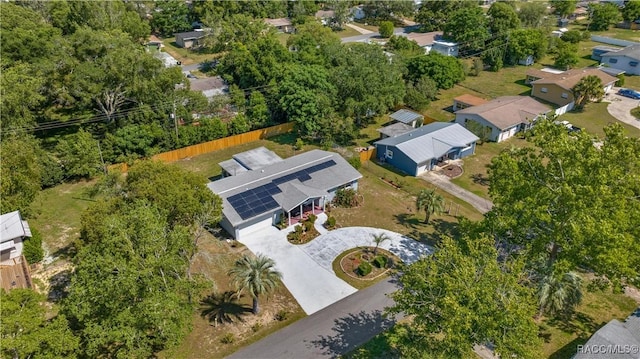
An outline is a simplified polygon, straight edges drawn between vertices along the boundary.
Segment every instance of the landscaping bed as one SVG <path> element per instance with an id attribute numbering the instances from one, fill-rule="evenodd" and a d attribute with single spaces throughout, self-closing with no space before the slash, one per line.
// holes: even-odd
<path id="1" fill-rule="evenodd" d="M 373 255 L 374 247 L 358 247 L 346 251 L 339 255 L 334 261 L 332 266 L 337 276 L 356 288 L 361 289 L 374 284 L 391 273 L 396 264 L 401 262 L 399 258 L 390 252 L 378 247 L 376 255 Z M 364 275 L 361 270 L 362 267 L 371 267 Z M 375 258 L 385 258 L 383 264 Z"/>
<path id="2" fill-rule="evenodd" d="M 298 245 L 307 243 L 319 236 L 320 234 L 315 228 L 314 223 L 317 218 L 317 216 L 310 214 L 306 220 L 302 221 L 299 225 L 295 227 L 295 231 L 292 232 L 287 235 L 287 239 L 289 243 Z"/>

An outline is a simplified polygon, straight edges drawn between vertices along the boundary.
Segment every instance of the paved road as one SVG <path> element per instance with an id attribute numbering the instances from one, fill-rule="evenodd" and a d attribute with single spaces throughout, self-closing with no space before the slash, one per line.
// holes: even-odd
<path id="1" fill-rule="evenodd" d="M 460 187 L 451 182 L 448 178 L 433 171 L 429 171 L 419 177 L 429 182 L 441 189 L 457 197 L 470 204 L 483 214 L 488 212 L 493 206 L 492 202 Z"/>
<path id="2" fill-rule="evenodd" d="M 183 72 L 190 71 L 199 70 L 200 66 L 204 64 L 202 63 L 195 63 L 197 64 L 185 65 L 181 65 L 182 70 Z"/>
<path id="3" fill-rule="evenodd" d="M 335 358 L 360 346 L 395 323 L 395 319 L 383 318 L 384 308 L 393 304 L 393 300 L 385 294 L 391 293 L 398 289 L 393 279 L 388 279 L 356 293 L 265 338 L 260 341 L 242 349 L 227 358 L 232 359 L 246 359 L 257 358 L 261 359 L 302 358 L 314 359 L 319 358 Z"/>
<path id="4" fill-rule="evenodd" d="M 604 100 L 611 103 L 607 106 L 607 111 L 614 117 L 620 121 L 628 124 L 637 128 L 640 128 L 640 120 L 636 119 L 630 112 L 633 108 L 640 106 L 640 101 L 622 96 L 617 95 L 617 91 L 621 88 L 613 88 L 610 94 L 607 95 Z"/>

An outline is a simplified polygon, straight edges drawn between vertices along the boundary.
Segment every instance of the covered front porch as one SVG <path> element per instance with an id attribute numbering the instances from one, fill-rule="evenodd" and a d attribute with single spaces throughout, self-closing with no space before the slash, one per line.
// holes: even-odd
<path id="1" fill-rule="evenodd" d="M 290 226 L 305 221 L 311 214 L 318 215 L 325 212 L 325 197 L 319 197 L 310 199 L 293 208 L 287 211 L 283 214 L 287 221 L 287 225 Z"/>
<path id="2" fill-rule="evenodd" d="M 284 212 L 282 215 L 284 220 L 288 226 L 305 220 L 311 214 L 316 215 L 325 211 L 326 199 L 329 195 L 327 191 L 322 190 L 305 185 L 298 181 L 293 181 L 280 186 L 282 193 L 274 195 L 274 199 L 280 204 Z"/>

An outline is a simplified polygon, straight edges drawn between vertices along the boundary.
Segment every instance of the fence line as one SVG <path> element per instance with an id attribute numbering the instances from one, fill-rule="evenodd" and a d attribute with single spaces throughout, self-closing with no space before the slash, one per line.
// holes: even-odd
<path id="1" fill-rule="evenodd" d="M 370 148 L 362 150 L 359 152 L 360 160 L 361 163 L 364 163 L 370 160 L 375 157 L 376 150 L 375 147 L 370 147 Z"/>
<path id="2" fill-rule="evenodd" d="M 292 131 L 295 125 L 293 122 L 290 122 L 266 128 L 226 137 L 174 150 L 157 154 L 150 158 L 166 162 L 173 162 L 185 158 L 192 157 L 235 146 L 287 133 Z M 109 171 L 114 171 L 127 172 L 128 166 L 125 162 L 108 166 Z"/>

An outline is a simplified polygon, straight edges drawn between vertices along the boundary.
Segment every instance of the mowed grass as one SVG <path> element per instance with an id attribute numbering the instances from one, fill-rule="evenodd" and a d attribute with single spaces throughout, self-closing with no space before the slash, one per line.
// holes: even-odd
<path id="1" fill-rule="evenodd" d="M 217 58 L 221 55 L 219 54 L 213 54 L 200 52 L 196 50 L 192 50 L 178 47 L 175 41 L 175 37 L 172 37 L 161 40 L 165 46 L 163 50 L 182 63 L 182 65 L 188 65 L 196 63 L 199 63 Z"/>
<path id="2" fill-rule="evenodd" d="M 608 113 L 607 109 L 608 103 L 606 102 L 599 103 L 593 103 L 587 104 L 584 110 L 580 111 L 576 110 L 565 114 L 559 117 L 559 120 L 565 120 L 575 125 L 592 134 L 596 135 L 601 138 L 605 137 L 604 127 L 612 123 L 620 124 L 624 129 L 625 134 L 632 137 L 640 137 L 640 129 L 619 121 Z"/>
<path id="3" fill-rule="evenodd" d="M 36 229 L 41 233 L 46 250 L 55 257 L 64 252 L 74 240 L 78 239 L 81 225 L 81 216 L 84 210 L 95 201 L 86 194 L 88 189 L 92 186 L 94 182 L 79 181 L 72 183 L 65 183 L 52 188 L 45 189 L 40 192 L 31 206 L 34 214 L 28 220 L 31 226 Z"/>
<path id="4" fill-rule="evenodd" d="M 603 291 L 589 292 L 584 285 L 582 302 L 577 308 L 575 313 L 569 320 L 544 318 L 540 325 L 540 335 L 544 342 L 542 350 L 545 358 L 556 359 L 569 358 L 576 353 L 576 346 L 584 343 L 600 328 L 613 319 L 617 319 L 623 321 L 638 307 L 638 303 L 623 293 L 612 293 L 611 290 Z"/>
<path id="5" fill-rule="evenodd" d="M 207 310 L 213 308 L 202 300 L 193 317 L 193 328 L 179 346 L 159 353 L 159 358 L 222 358 L 300 319 L 306 315 L 295 299 L 281 282 L 275 293 L 259 297 L 260 312 L 257 316 L 251 313 L 252 298 L 245 294 L 238 300 L 225 301 L 221 307 L 221 313 L 225 313 L 228 320 L 218 324 L 212 318 L 205 315 Z M 204 296 L 211 294 L 217 294 L 235 290 L 227 273 L 237 259 L 246 254 L 250 254 L 247 248 L 234 241 L 230 242 L 208 235 L 199 244 L 199 251 L 192 267 L 193 272 L 200 274 L 213 282 L 214 286 L 204 292 Z M 233 341 L 229 343 L 223 343 L 221 339 L 226 335 L 233 336 Z M 286 320 L 277 320 L 275 314 L 279 313 L 286 313 Z"/>

